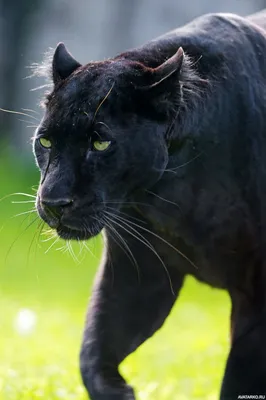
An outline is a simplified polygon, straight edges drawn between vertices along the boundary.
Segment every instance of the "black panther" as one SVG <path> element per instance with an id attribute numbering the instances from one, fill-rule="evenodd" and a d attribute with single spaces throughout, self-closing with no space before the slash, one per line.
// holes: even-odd
<path id="1" fill-rule="evenodd" d="M 83 66 L 71 56 L 62 43 L 57 46 L 52 61 L 53 91 L 47 96 L 45 114 L 36 132 L 34 143 L 34 151 L 41 174 L 36 206 L 40 216 L 63 239 L 86 240 L 103 230 L 105 239 L 104 257 L 97 275 L 87 317 L 80 357 L 81 375 L 91 400 L 114 400 L 135 399 L 133 390 L 118 372 L 119 363 L 162 326 L 177 298 L 185 277 L 189 274 L 214 287 L 227 290 L 232 300 L 231 346 L 221 390 L 221 399 L 235 399 L 239 394 L 266 395 L 266 34 L 266 12 L 245 18 L 230 14 L 209 14 L 142 46 L 101 62 L 91 62 Z"/>

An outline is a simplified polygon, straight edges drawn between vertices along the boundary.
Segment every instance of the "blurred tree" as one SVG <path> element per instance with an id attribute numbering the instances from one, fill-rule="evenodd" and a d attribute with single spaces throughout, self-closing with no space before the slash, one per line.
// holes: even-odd
<path id="1" fill-rule="evenodd" d="M 2 0 L 0 23 L 0 33 L 1 31 L 0 47 L 2 56 L 0 59 L 0 72 L 1 80 L 0 103 L 1 107 L 5 109 L 13 109 L 16 97 L 20 87 L 19 71 L 23 66 L 23 53 L 28 43 L 28 39 L 34 32 L 34 26 L 32 23 L 33 14 L 40 11 L 42 4 L 42 0 L 25 0 L 21 1 L 15 0 Z M 11 114 L 0 112 L 1 139 L 5 139 L 8 135 L 8 139 L 12 141 L 15 139 L 15 134 L 12 129 L 14 118 Z"/>
<path id="2" fill-rule="evenodd" d="M 140 4 L 142 0 L 127 1 L 123 0 L 117 0 L 114 8 L 114 3 L 110 4 L 110 11 L 108 14 L 108 28 L 110 33 L 107 37 L 107 45 L 111 50 L 114 55 L 127 49 L 135 45 L 134 40 L 134 25 L 136 21 L 137 17 L 137 11 L 139 10 Z"/>

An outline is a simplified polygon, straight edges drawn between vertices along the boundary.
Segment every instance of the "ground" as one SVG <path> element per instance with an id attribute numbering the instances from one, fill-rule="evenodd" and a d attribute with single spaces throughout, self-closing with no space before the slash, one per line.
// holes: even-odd
<path id="1" fill-rule="evenodd" d="M 101 238 L 97 239 L 87 245 L 95 255 L 93 257 L 85 247 L 81 253 L 78 245 L 74 250 L 77 260 L 68 252 L 56 250 L 65 244 L 59 241 L 47 252 L 52 241 L 44 242 L 47 236 L 35 234 L 40 221 L 25 229 L 34 217 L 34 213 L 11 218 L 17 214 L 33 208 L 33 203 L 15 204 L 11 201 L 26 201 L 32 198 L 16 195 L 0 200 L 0 339 L 0 400 L 83 400 L 87 398 L 81 383 L 78 366 L 78 355 L 86 309 L 93 280 L 101 254 Z M 139 400 L 217 400 L 225 363 L 229 348 L 229 320 L 230 306 L 228 297 L 224 292 L 212 289 L 188 278 L 177 303 L 162 329 L 151 339 L 143 345 L 121 365 L 121 372 L 135 389 Z M 9 160 L 0 165 L 1 184 L 0 191 L 0 199 L 7 194 L 21 191 L 33 194 L 32 185 L 37 183 L 37 173 L 26 174 L 23 168 L 10 165 Z"/>

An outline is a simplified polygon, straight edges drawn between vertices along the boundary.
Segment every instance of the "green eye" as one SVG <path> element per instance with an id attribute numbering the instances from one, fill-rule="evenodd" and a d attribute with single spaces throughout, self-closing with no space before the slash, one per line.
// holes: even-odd
<path id="1" fill-rule="evenodd" d="M 110 146 L 111 142 L 112 141 L 94 141 L 93 144 L 94 149 L 98 151 L 103 151 L 105 150 Z"/>
<path id="2" fill-rule="evenodd" d="M 40 144 L 45 148 L 51 148 L 52 146 L 52 145 L 51 141 L 43 137 L 42 136 L 39 140 Z"/>

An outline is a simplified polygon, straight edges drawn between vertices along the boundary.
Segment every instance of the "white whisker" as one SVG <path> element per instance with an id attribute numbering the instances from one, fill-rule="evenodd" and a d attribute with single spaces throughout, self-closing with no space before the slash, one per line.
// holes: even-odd
<path id="1" fill-rule="evenodd" d="M 28 112 L 32 112 L 38 115 L 39 117 L 40 113 L 34 110 L 25 108 L 21 108 L 22 110 Z"/>
<path id="2" fill-rule="evenodd" d="M 2 201 L 12 196 L 18 195 L 22 195 L 27 197 L 31 197 L 35 199 L 36 199 L 36 196 L 20 192 L 15 192 L 17 193 L 13 193 L 3 196 L 5 197 L 0 198 L 0 201 Z"/>
<path id="3" fill-rule="evenodd" d="M 54 245 L 59 241 L 59 237 L 56 238 L 56 239 L 45 252 L 46 255 Z"/>
<path id="4" fill-rule="evenodd" d="M 152 195 L 153 195 L 161 200 L 166 202 L 175 206 L 180 210 L 180 206 L 176 203 L 166 199 L 151 191 L 147 190 L 146 191 L 146 192 Z"/>
<path id="5" fill-rule="evenodd" d="M 0 107 L 0 111 L 13 114 L 22 115 L 29 117 L 39 122 L 39 120 L 35 117 L 29 114 L 17 111 L 9 110 L 1 108 Z"/>
<path id="6" fill-rule="evenodd" d="M 135 229 L 133 228 L 123 220 L 120 220 L 121 223 L 123 223 L 136 233 L 139 236 L 137 236 L 123 226 L 114 221 L 113 222 L 118 224 L 121 227 L 127 232 L 146 246 L 154 253 L 161 263 L 162 264 L 165 271 L 166 272 L 172 294 L 175 296 L 175 294 L 171 278 L 170 274 L 164 262 L 157 252 L 148 240 Z M 112 215 L 115 217 L 120 218 L 120 217 Z"/>
<path id="7" fill-rule="evenodd" d="M 130 221 L 132 225 L 133 225 L 140 228 L 141 229 L 149 233 L 160 240 L 166 244 L 181 256 L 191 264 L 194 268 L 198 269 L 198 267 L 183 253 L 166 240 L 157 234 L 142 226 L 131 221 Z"/>
<path id="8" fill-rule="evenodd" d="M 78 263 L 79 264 L 80 262 L 75 254 L 75 252 L 74 251 L 70 240 L 67 240 L 67 246 L 69 253 L 71 256 L 74 262 Z"/>
<path id="9" fill-rule="evenodd" d="M 188 161 L 176 167 L 170 169 L 166 169 L 165 172 L 171 172 L 175 173 L 176 170 L 184 167 L 188 165 L 194 161 L 198 158 L 204 153 L 202 152 L 199 153 L 194 157 Z"/>
<path id="10" fill-rule="evenodd" d="M 12 204 L 22 204 L 31 203 L 35 203 L 35 200 L 29 200 L 27 201 L 11 201 Z"/>
<path id="11" fill-rule="evenodd" d="M 36 210 L 34 209 L 32 210 L 26 211 L 15 215 L 11 217 L 12 219 L 19 216 L 29 214 L 36 212 Z"/>
<path id="12" fill-rule="evenodd" d="M 56 233 L 54 234 L 50 237 L 46 239 L 41 240 L 41 242 L 43 242 L 44 243 L 49 241 L 57 237 L 57 234 Z"/>
<path id="13" fill-rule="evenodd" d="M 124 212 L 123 213 L 120 209 L 119 211 L 119 215 L 120 214 L 127 216 L 127 218 L 132 219 L 136 221 L 141 222 L 144 224 L 146 224 L 148 223 L 144 221 L 139 218 L 133 217 Z M 117 211 L 112 207 L 106 206 L 106 208 L 114 212 Z"/>
<path id="14" fill-rule="evenodd" d="M 114 227 L 111 223 L 117 223 L 115 224 L 119 225 L 118 223 L 109 218 L 105 214 L 105 222 L 106 224 L 112 231 L 117 237 L 121 242 L 125 249 L 115 240 L 114 235 L 113 238 L 114 240 L 118 245 L 132 261 L 136 268 L 137 269 L 138 279 L 140 282 L 140 273 L 138 264 L 133 254 L 126 241 L 125 240 Z M 107 220 L 108 221 L 110 222 L 108 224 Z M 127 254 L 126 252 L 127 250 Z"/>

